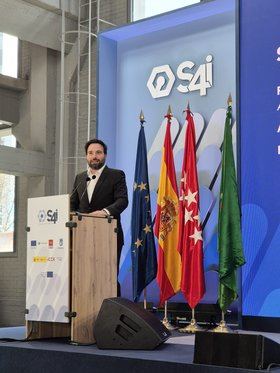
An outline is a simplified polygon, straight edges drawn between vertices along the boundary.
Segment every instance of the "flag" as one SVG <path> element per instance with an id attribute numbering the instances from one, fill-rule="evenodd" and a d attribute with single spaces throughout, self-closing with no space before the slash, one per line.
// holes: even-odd
<path id="1" fill-rule="evenodd" d="M 145 134 L 143 125 L 142 124 L 139 133 L 136 160 L 134 183 L 133 200 L 132 210 L 131 231 L 132 241 L 131 245 L 132 267 L 133 291 L 133 298 L 135 302 L 138 301 L 142 291 L 156 277 L 157 271 L 157 258 L 152 225 L 149 184 L 148 177 L 147 154 Z"/>
<path id="2" fill-rule="evenodd" d="M 240 211 L 235 166 L 233 152 L 231 128 L 231 103 L 229 100 L 225 124 L 223 145 L 222 168 L 222 177 L 220 191 L 218 230 L 219 271 L 219 304 L 222 311 L 225 312 L 229 306 L 238 296 L 237 292 L 236 269 L 246 263 L 243 254 L 240 219 Z"/>
<path id="3" fill-rule="evenodd" d="M 195 308 L 205 293 L 205 285 L 203 259 L 203 247 L 202 230 L 199 212 L 199 193 L 197 171 L 196 164 L 195 131 L 193 115 L 188 107 L 186 116 L 187 124 L 186 135 L 180 186 L 179 211 L 179 242 L 178 249 L 181 255 L 182 263 L 181 291 L 191 308 Z"/>
<path id="4" fill-rule="evenodd" d="M 157 279 L 160 290 L 160 305 L 177 293 L 180 289 L 181 267 L 181 260 L 180 255 L 177 249 L 178 241 L 178 194 L 171 139 L 170 127 L 171 125 L 171 112 L 167 116 L 167 125 L 162 155 L 159 185 L 157 203 L 157 209 L 155 223 L 155 233 L 158 238 L 158 268 Z"/>

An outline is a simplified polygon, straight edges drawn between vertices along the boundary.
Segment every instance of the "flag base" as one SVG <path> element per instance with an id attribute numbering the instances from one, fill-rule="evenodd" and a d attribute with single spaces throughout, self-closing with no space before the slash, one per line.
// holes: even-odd
<path id="1" fill-rule="evenodd" d="M 210 331 L 210 332 L 219 333 L 234 333 L 234 332 L 231 328 L 230 329 L 227 325 L 225 321 L 226 320 L 221 320 L 218 326 L 211 330 Z"/>
<path id="2" fill-rule="evenodd" d="M 192 318 L 190 324 L 183 328 L 180 328 L 178 331 L 181 333 L 189 333 L 193 334 L 197 332 L 198 331 L 203 331 L 204 329 L 199 326 L 194 318 Z"/>
<path id="3" fill-rule="evenodd" d="M 172 325 L 166 317 L 164 317 L 162 321 L 162 324 L 169 330 L 176 330 L 177 328 Z"/>

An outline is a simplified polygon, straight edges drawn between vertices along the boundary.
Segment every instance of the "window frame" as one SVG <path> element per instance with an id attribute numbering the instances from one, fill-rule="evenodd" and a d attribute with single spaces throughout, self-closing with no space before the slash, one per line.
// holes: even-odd
<path id="1" fill-rule="evenodd" d="M 1 58 L 3 59 L 3 36 L 4 34 L 9 36 L 17 38 L 17 51 L 16 55 L 17 61 L 16 72 L 16 76 L 4 74 L 2 70 L 3 68 L 2 64 L 1 67 L 0 74 L 4 76 L 10 77 L 15 79 L 19 78 L 20 72 L 20 40 L 17 36 L 9 34 L 5 32 L 1 31 L 0 33 L 2 36 L 2 54 Z"/>
<path id="2" fill-rule="evenodd" d="M 12 176 L 15 176 L 14 195 L 14 222 L 13 241 L 13 251 L 10 251 L 0 252 L 0 257 L 16 257 L 18 256 L 17 247 L 17 236 L 18 220 L 16 219 L 18 208 L 17 209 L 18 203 L 18 176 L 14 175 Z"/>
<path id="3" fill-rule="evenodd" d="M 195 6 L 203 2 L 213 1 L 211 0 L 198 0 L 198 2 L 197 3 L 181 6 L 177 8 L 175 8 L 159 13 L 154 14 L 143 18 L 140 18 L 136 20 L 135 21 L 133 17 L 134 13 L 134 1 L 136 0 L 130 0 L 128 8 L 130 19 L 131 22 L 138 22 L 149 18 L 154 17 L 167 13 L 171 12 L 187 7 Z"/>
<path id="4" fill-rule="evenodd" d="M 18 256 L 17 243 L 17 237 L 18 223 L 18 219 L 16 219 L 16 218 L 18 211 L 18 189 L 19 191 L 18 182 L 18 176 L 16 175 L 10 174 L 15 177 L 14 190 L 14 222 L 13 241 L 13 250 L 11 251 L 0 252 L 0 258 L 3 257 L 16 257 Z M 15 149 L 16 147 L 17 149 L 18 145 L 17 139 Z M 5 136 L 13 135 L 11 130 L 10 134 Z M 4 172 L 0 172 L 3 174 L 10 175 Z"/>

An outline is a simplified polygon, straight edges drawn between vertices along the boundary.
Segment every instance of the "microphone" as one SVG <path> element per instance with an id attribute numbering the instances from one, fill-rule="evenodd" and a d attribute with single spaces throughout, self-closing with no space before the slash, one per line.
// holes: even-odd
<path id="1" fill-rule="evenodd" d="M 89 176 L 87 176 L 86 181 L 86 186 L 81 196 L 80 200 L 82 200 L 83 197 L 86 191 L 87 191 L 88 183 L 89 182 L 92 180 L 94 180 L 96 177 L 96 175 L 92 175 L 91 177 Z"/>
<path id="2" fill-rule="evenodd" d="M 70 195 L 70 199 L 73 195 L 77 190 L 83 181 L 82 179 L 73 190 L 71 194 Z M 89 181 L 87 179 L 89 179 L 88 176 L 87 178 L 86 181 Z"/>

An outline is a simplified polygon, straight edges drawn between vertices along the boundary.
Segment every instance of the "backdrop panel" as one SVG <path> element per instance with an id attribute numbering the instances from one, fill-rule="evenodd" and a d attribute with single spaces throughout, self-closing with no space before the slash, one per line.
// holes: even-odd
<path id="1" fill-rule="evenodd" d="M 240 43 L 240 54 L 241 58 L 240 79 L 241 151 L 241 174 L 243 239 L 247 263 L 243 270 L 243 314 L 247 316 L 280 317 L 280 278 L 279 274 L 280 262 L 279 248 L 280 244 L 280 234 L 279 215 L 280 207 L 279 190 L 280 160 L 280 115 L 280 92 L 279 88 L 280 64 L 280 46 L 279 29 L 280 9 L 278 0 L 240 1 Z"/>
<path id="2" fill-rule="evenodd" d="M 109 143 L 108 164 L 123 169 L 126 173 L 130 199 L 132 203 L 133 182 L 139 122 L 139 112 L 143 109 L 147 123 L 145 128 L 147 141 L 152 207 L 153 214 L 155 213 L 156 193 L 160 168 L 161 148 L 163 141 L 165 123 L 164 116 L 170 103 L 174 115 L 172 135 L 177 174 L 179 178 L 182 163 L 182 156 L 184 144 L 185 122 L 183 111 L 189 102 L 194 113 L 197 136 L 197 150 L 201 205 L 201 213 L 205 221 L 204 238 L 204 245 L 207 293 L 203 301 L 213 303 L 217 301 L 217 219 L 220 178 L 219 168 L 228 93 L 232 93 L 235 112 L 236 80 L 236 46 L 235 37 L 236 29 L 235 20 L 236 4 L 235 0 L 218 0 L 190 7 L 105 32 L 99 35 L 99 77 L 98 136 Z M 131 203 L 129 207 L 122 215 L 125 238 L 125 243 L 121 260 L 121 268 L 119 278 L 122 284 L 122 295 L 131 299 L 130 223 Z M 158 290 L 155 282 L 148 288 L 149 300 L 158 301 Z M 184 301 L 182 295 L 171 298 L 175 301 Z"/>

